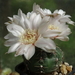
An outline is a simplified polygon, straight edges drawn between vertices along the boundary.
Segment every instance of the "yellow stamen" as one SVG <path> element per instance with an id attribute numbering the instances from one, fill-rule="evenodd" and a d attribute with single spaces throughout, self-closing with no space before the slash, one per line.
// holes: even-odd
<path id="1" fill-rule="evenodd" d="M 27 29 L 25 32 L 25 34 L 24 32 L 20 38 L 20 41 L 25 44 L 34 44 L 38 37 L 38 35 L 36 31 L 35 30 L 31 30 Z"/>
<path id="2" fill-rule="evenodd" d="M 59 28 L 58 27 L 53 25 L 49 25 L 48 29 L 49 28 L 51 30 L 59 30 Z"/>

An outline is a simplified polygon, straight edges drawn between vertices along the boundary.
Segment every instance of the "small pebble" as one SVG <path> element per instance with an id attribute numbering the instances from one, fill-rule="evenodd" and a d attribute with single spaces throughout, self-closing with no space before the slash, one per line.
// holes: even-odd
<path id="1" fill-rule="evenodd" d="M 62 73 L 57 74 L 60 75 L 62 75 Z"/>
<path id="2" fill-rule="evenodd" d="M 63 64 L 60 69 L 62 74 L 67 74 L 66 66 Z"/>
<path id="3" fill-rule="evenodd" d="M 71 72 L 72 70 L 72 66 L 66 66 L 67 71 Z"/>
<path id="4" fill-rule="evenodd" d="M 64 65 L 68 66 L 70 65 L 66 62 L 64 62 Z"/>
<path id="5" fill-rule="evenodd" d="M 58 72 L 54 72 L 54 75 L 58 75 Z"/>

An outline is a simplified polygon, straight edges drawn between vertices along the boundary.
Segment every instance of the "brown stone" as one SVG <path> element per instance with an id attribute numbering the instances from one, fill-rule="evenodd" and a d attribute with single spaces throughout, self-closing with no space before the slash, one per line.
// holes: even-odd
<path id="1" fill-rule="evenodd" d="M 72 66 L 66 66 L 67 71 L 71 72 L 72 70 Z"/>
<path id="2" fill-rule="evenodd" d="M 65 65 L 63 64 L 60 68 L 62 74 L 67 74 L 67 70 Z"/>
<path id="3" fill-rule="evenodd" d="M 58 72 L 54 72 L 54 75 L 58 75 Z"/>

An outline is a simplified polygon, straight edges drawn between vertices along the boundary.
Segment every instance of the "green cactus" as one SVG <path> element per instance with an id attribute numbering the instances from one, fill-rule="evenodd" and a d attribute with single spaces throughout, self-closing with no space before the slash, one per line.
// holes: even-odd
<path id="1" fill-rule="evenodd" d="M 27 61 L 25 58 L 25 63 L 27 67 L 27 70 L 28 68 L 31 72 L 38 73 L 49 73 L 58 69 L 59 65 L 62 63 L 63 57 L 63 53 L 60 48 L 57 47 L 56 50 L 56 52 L 54 52 L 48 53 L 43 50 L 39 48 L 36 48 L 36 52 L 34 56 L 29 60 Z"/>

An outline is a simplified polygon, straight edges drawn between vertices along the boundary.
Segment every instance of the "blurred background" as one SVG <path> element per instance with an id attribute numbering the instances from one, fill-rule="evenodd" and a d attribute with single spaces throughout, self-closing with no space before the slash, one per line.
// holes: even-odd
<path id="1" fill-rule="evenodd" d="M 17 14 L 19 8 L 26 14 L 28 12 L 32 11 L 33 3 L 39 4 L 41 8 L 46 8 L 51 10 L 52 12 L 57 9 L 61 9 L 67 12 L 65 13 L 68 14 L 72 16 L 71 18 L 74 22 L 75 20 L 75 0 L 0 0 L 0 68 L 3 68 L 8 67 L 12 69 L 13 71 L 15 67 L 15 66 L 23 61 L 21 56 L 15 57 L 14 58 L 14 53 L 6 54 L 5 54 L 8 50 L 8 48 L 4 46 L 4 37 L 7 33 L 6 26 L 4 23 L 8 21 L 9 21 L 7 17 L 9 16 L 12 17 L 12 16 Z M 74 66 L 75 68 L 75 26 L 69 25 L 70 29 L 71 27 L 72 34 L 69 35 L 70 40 L 65 42 L 60 41 L 58 40 L 56 41 L 59 47 L 63 50 L 64 54 L 64 61 L 65 61 Z"/>

